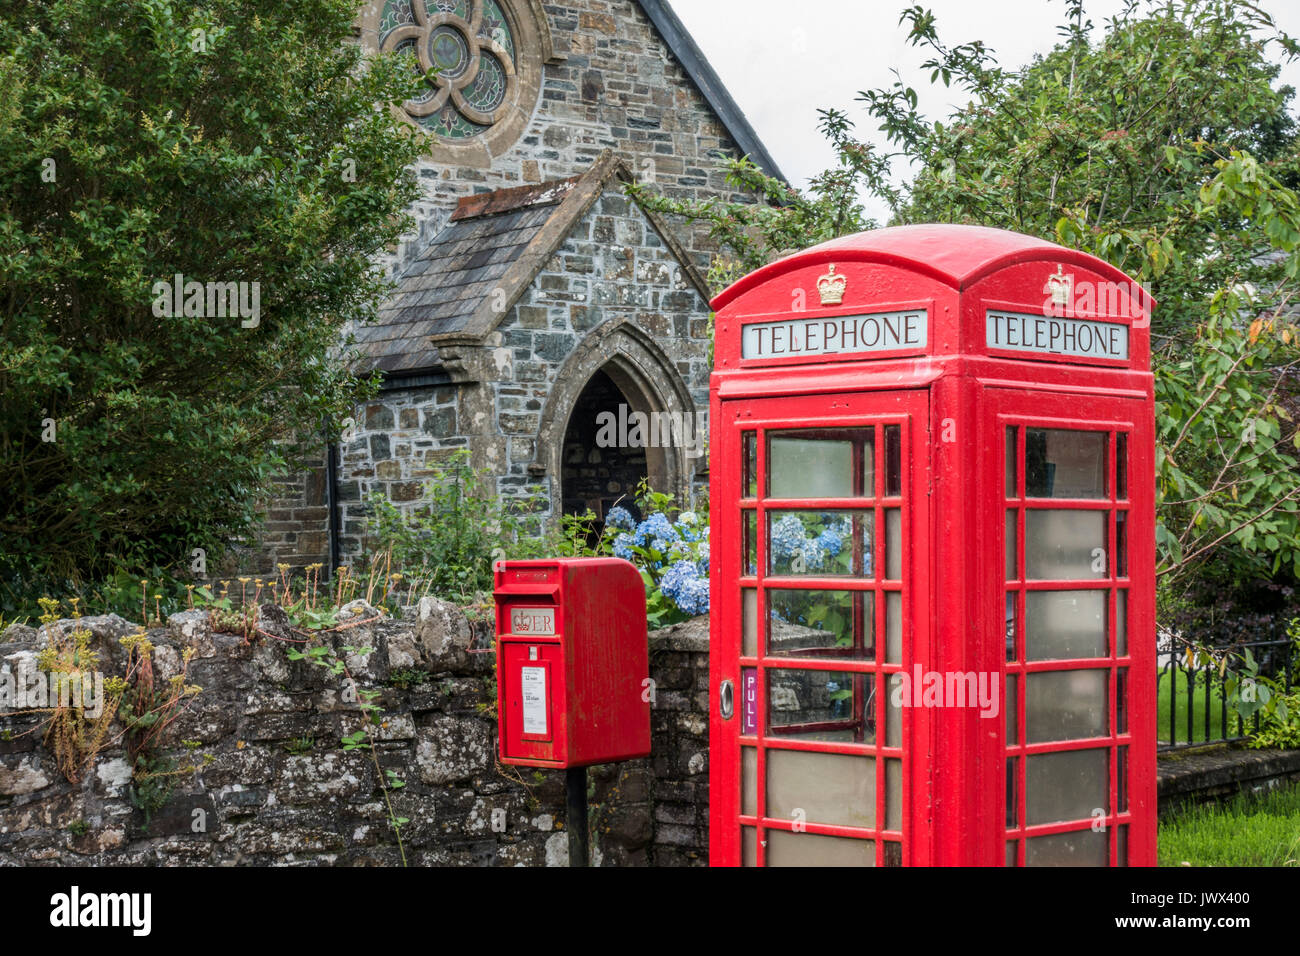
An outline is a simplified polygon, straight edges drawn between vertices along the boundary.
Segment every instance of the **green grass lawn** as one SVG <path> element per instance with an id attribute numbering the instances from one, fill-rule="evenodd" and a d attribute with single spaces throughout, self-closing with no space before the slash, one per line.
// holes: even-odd
<path id="1" fill-rule="evenodd" d="M 1158 740 L 1165 742 L 1170 740 L 1170 707 L 1171 685 L 1176 686 L 1178 697 L 1178 709 L 1175 717 L 1178 743 L 1196 742 L 1221 739 L 1222 733 L 1222 719 L 1223 703 L 1217 683 L 1211 684 L 1210 705 L 1210 733 L 1208 739 L 1205 732 L 1205 711 L 1206 705 L 1204 685 L 1197 686 L 1192 703 L 1193 723 L 1191 739 L 1187 734 L 1187 675 L 1179 669 L 1172 672 L 1164 671 L 1159 672 L 1157 705 L 1158 725 Z M 1231 714 L 1228 725 L 1228 737 L 1235 736 Z"/>
<path id="2" fill-rule="evenodd" d="M 1158 861 L 1160 866 L 1300 866 L 1300 784 L 1258 796 L 1240 795 L 1228 802 L 1190 807 L 1161 820 L 1158 833 Z"/>

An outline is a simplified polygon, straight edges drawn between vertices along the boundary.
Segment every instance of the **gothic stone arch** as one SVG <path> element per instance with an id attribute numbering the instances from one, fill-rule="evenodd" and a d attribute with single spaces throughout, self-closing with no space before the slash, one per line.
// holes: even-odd
<path id="1" fill-rule="evenodd" d="M 592 333 L 579 345 L 561 367 L 545 407 L 538 438 L 538 463 L 550 477 L 550 497 L 553 516 L 562 514 L 563 446 L 571 415 L 586 386 L 598 371 L 608 375 L 626 398 L 631 409 L 649 416 L 657 412 L 680 416 L 682 421 L 691 422 L 699 412 L 673 363 L 645 331 L 626 320 L 612 322 Z M 648 476 L 653 487 L 685 500 L 696 461 L 679 447 L 651 447 L 646 449 Z"/>

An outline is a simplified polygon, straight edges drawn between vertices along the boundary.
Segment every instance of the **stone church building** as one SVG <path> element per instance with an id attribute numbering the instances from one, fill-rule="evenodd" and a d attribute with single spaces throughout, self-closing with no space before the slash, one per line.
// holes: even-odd
<path id="1" fill-rule="evenodd" d="M 703 229 L 659 216 L 627 197 L 625 184 L 640 181 L 673 198 L 739 198 L 725 180 L 725 160 L 747 155 L 770 175 L 781 176 L 770 155 L 665 0 L 375 0 L 361 11 L 358 39 L 372 49 L 412 49 L 428 81 L 428 92 L 402 106 L 408 120 L 432 134 L 433 147 L 417 167 L 424 196 L 413 210 L 418 230 L 391 258 L 394 288 L 377 324 L 357 330 L 362 372 L 378 369 L 384 378 L 381 394 L 356 411 L 353 425 L 315 466 L 285 481 L 270 507 L 258 558 L 261 571 L 274 563 L 339 565 L 365 550 L 365 498 L 376 490 L 397 504 L 417 505 L 431 467 L 460 449 L 469 449 L 475 470 L 504 497 L 540 487 L 549 501 L 545 516 L 590 509 L 601 514 L 647 475 L 656 489 L 686 495 L 707 469 L 707 458 L 682 447 L 608 447 L 596 437 L 601 414 L 658 413 L 685 423 L 707 421 L 710 340 L 707 273 L 715 248 Z"/>

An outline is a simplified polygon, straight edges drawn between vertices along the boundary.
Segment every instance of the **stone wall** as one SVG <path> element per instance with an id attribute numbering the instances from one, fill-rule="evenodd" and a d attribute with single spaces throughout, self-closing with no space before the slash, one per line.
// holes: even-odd
<path id="1" fill-rule="evenodd" d="M 184 651 L 193 649 L 187 680 L 203 688 L 169 732 L 167 752 L 183 770 L 172 778 L 172 794 L 147 823 L 133 796 L 134 784 L 115 719 L 106 745 L 76 784 L 68 782 L 42 738 L 47 714 L 0 715 L 0 864 L 191 865 L 398 865 L 400 859 L 372 756 L 366 750 L 344 752 L 339 740 L 361 727 L 361 714 L 344 678 L 286 656 L 299 636 L 280 609 L 264 604 L 254 640 L 214 631 L 205 611 L 184 612 L 150 633 L 155 686 L 180 672 Z M 427 599 L 395 621 L 358 602 L 349 606 L 348 629 L 328 636 L 331 646 L 374 649 L 345 656 L 358 688 L 377 690 L 383 715 L 376 751 L 380 765 L 407 783 L 392 793 L 396 814 L 410 818 L 402 833 L 411 865 L 564 865 L 567 861 L 563 773 L 503 767 L 496 762 L 494 654 L 474 651 L 490 648 L 491 626 L 448 604 Z M 592 854 L 599 865 L 699 865 L 707 856 L 707 625 L 696 622 L 651 637 L 651 666 L 658 690 L 653 716 L 654 754 L 647 760 L 592 768 Z M 0 637 L 0 681 L 30 673 L 49 632 L 14 625 Z M 137 628 L 116 616 L 83 619 L 106 675 L 123 674 L 127 654 L 119 642 Z M 72 621 L 47 626 L 69 632 Z"/>

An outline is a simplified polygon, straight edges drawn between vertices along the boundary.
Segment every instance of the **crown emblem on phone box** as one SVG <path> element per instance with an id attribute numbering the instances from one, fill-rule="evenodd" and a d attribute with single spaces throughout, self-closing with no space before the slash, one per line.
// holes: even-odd
<path id="1" fill-rule="evenodd" d="M 817 285 L 822 305 L 837 305 L 842 303 L 847 284 L 847 278 L 841 274 L 837 275 L 835 271 L 835 265 L 831 264 L 828 273 L 818 279 Z"/>
<path id="2" fill-rule="evenodd" d="M 1049 293 L 1053 305 L 1060 306 L 1068 306 L 1071 302 L 1074 278 L 1073 274 L 1064 274 L 1062 265 L 1058 265 L 1057 273 L 1049 276 L 1044 291 Z"/>

